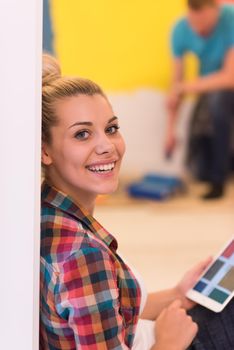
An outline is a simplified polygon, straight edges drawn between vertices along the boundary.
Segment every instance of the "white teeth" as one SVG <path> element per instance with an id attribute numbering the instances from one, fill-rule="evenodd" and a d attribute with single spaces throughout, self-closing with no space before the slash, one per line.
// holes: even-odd
<path id="1" fill-rule="evenodd" d="M 115 165 L 114 161 L 113 163 L 111 163 L 103 165 L 94 166 L 88 167 L 88 169 L 94 172 L 102 172 L 109 171 L 113 170 L 113 169 Z"/>

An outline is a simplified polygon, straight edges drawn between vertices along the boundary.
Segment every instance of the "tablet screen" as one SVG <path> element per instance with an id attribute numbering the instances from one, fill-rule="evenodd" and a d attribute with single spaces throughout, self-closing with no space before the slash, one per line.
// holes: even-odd
<path id="1" fill-rule="evenodd" d="M 230 295 L 234 290 L 234 239 L 225 249 L 219 257 L 211 266 L 204 275 L 193 288 L 193 289 L 221 304 L 223 304 Z"/>

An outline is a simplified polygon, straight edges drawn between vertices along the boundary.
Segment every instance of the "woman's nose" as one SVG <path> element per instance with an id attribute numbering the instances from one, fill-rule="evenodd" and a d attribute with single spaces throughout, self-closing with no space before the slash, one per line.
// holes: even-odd
<path id="1" fill-rule="evenodd" d="M 114 144 L 113 143 L 109 138 L 107 135 L 103 135 L 99 137 L 97 141 L 96 147 L 95 149 L 97 154 L 102 154 L 106 153 L 110 154 L 114 152 L 115 148 Z"/>

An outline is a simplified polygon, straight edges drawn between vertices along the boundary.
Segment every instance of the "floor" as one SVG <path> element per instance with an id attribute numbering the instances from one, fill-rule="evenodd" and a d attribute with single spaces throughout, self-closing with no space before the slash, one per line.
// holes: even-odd
<path id="1" fill-rule="evenodd" d="M 187 187 L 186 193 L 178 195 L 171 199 L 161 202 L 146 201 L 130 199 L 125 193 L 123 184 L 121 184 L 120 189 L 115 195 L 100 197 L 98 201 L 95 216 L 117 239 L 119 243 L 119 250 L 127 259 L 142 275 L 149 291 L 160 289 L 172 286 L 178 281 L 185 271 L 199 261 L 210 255 L 215 255 L 222 246 L 234 233 L 234 182 L 228 185 L 225 198 L 209 202 L 202 201 L 198 196 L 205 191 L 204 185 L 190 183 Z"/>

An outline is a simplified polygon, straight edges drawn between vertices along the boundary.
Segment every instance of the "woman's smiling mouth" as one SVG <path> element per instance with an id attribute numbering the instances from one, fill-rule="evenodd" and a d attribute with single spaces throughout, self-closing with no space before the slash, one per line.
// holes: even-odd
<path id="1" fill-rule="evenodd" d="M 114 167 L 115 167 L 116 161 L 108 163 L 103 164 L 93 165 L 91 165 L 86 167 L 89 171 L 97 173 L 105 173 L 113 171 Z"/>

